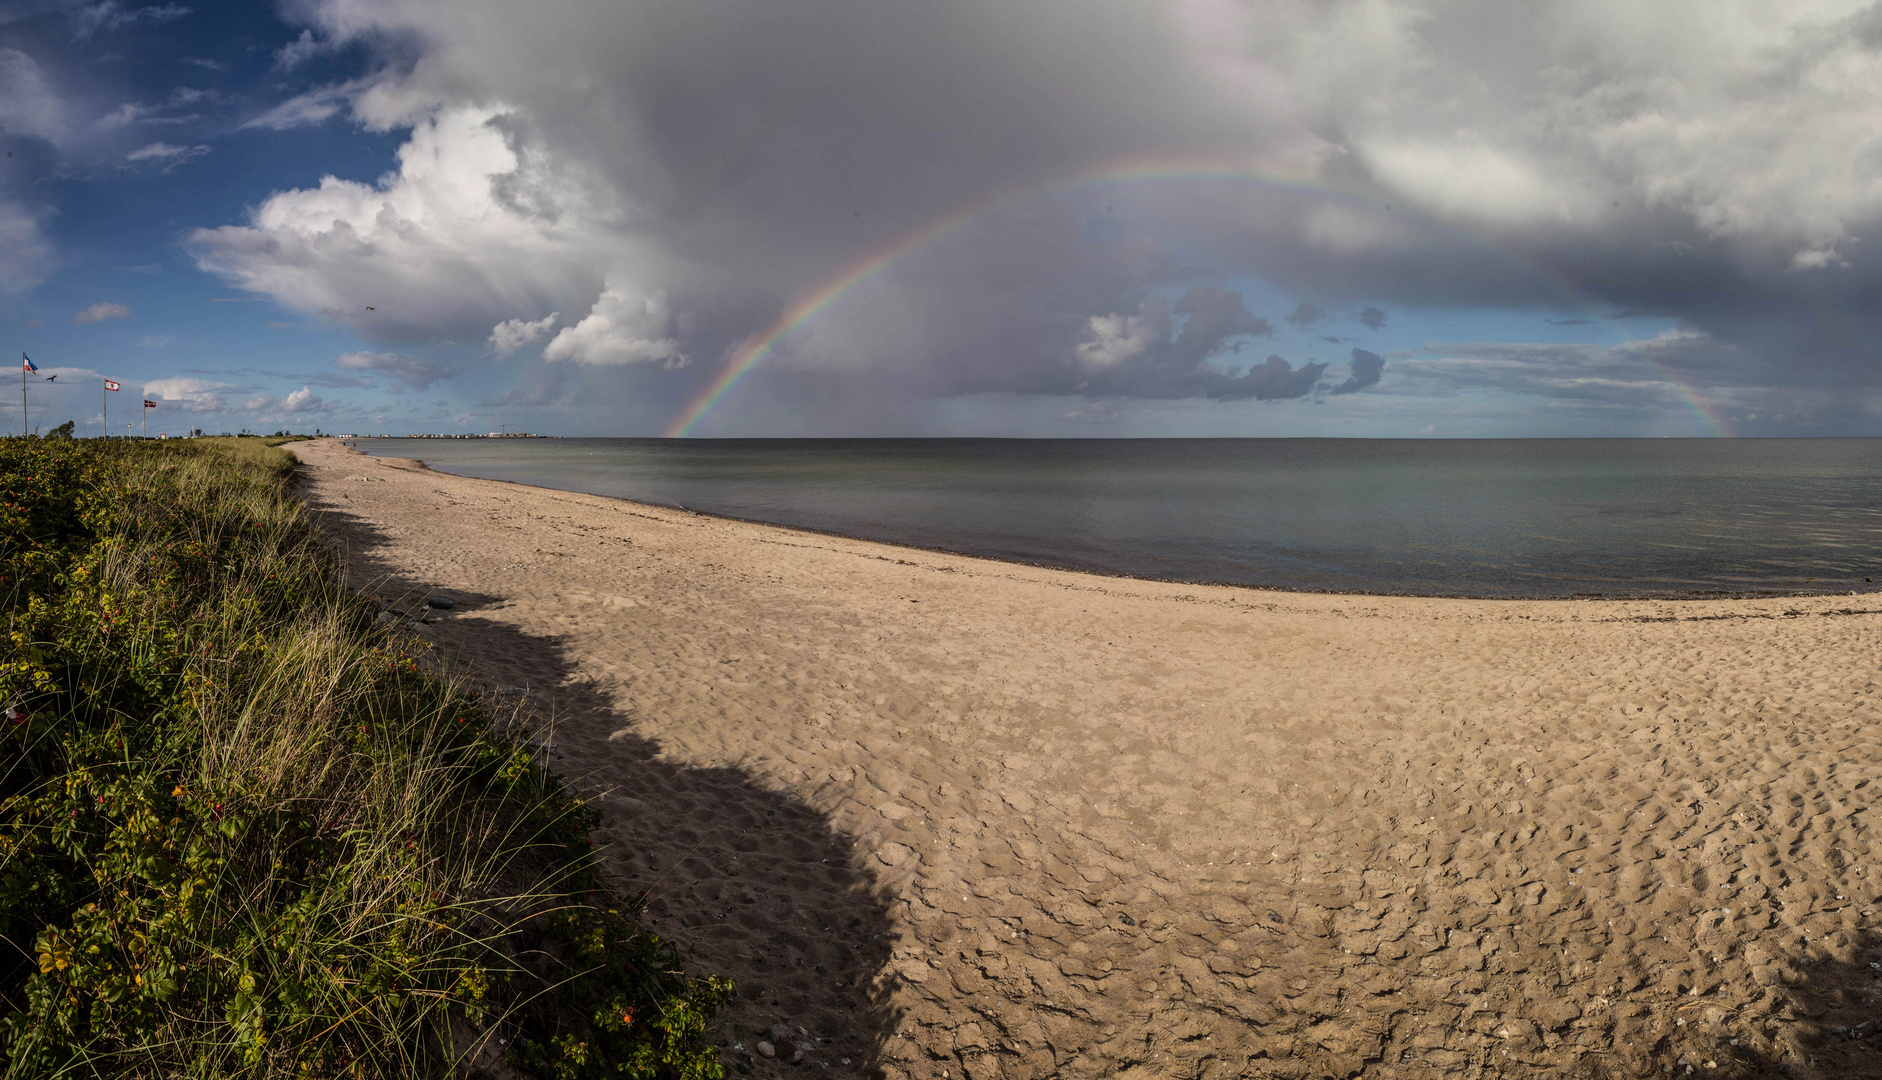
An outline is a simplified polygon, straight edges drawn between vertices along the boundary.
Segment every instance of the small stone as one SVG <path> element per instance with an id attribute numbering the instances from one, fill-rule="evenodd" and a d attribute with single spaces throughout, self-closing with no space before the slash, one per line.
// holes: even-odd
<path id="1" fill-rule="evenodd" d="M 768 1058 L 775 1057 L 776 1052 L 774 1045 L 767 1041 L 760 1041 L 756 1044 L 756 1048 L 759 1054 Z"/>
<path id="2" fill-rule="evenodd" d="M 799 1048 L 792 1056 L 790 1063 L 794 1065 L 800 1064 L 807 1059 L 807 1052 Z"/>
<path id="3" fill-rule="evenodd" d="M 1136 926 L 1136 920 L 1127 913 L 1120 913 L 1119 918 L 1122 923 L 1127 926 Z"/>
<path id="4" fill-rule="evenodd" d="M 1511 1018 L 1499 1027 L 1496 1034 L 1505 1040 L 1517 1045 L 1528 1045 L 1538 1041 L 1538 1030 L 1532 1022 L 1521 1018 Z"/>
<path id="5" fill-rule="evenodd" d="M 445 594 L 439 593 L 429 595 L 426 599 L 426 604 L 435 609 L 448 610 L 454 607 L 455 602 L 454 598 Z"/>
<path id="6" fill-rule="evenodd" d="M 749 1063 L 741 1061 L 736 1063 L 736 1070 L 741 1074 L 747 1074 L 751 1073 L 752 1069 Z"/>

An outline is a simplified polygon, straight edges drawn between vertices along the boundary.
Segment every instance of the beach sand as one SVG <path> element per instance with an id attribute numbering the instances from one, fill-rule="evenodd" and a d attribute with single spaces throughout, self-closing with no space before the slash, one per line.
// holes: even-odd
<path id="1" fill-rule="evenodd" d="M 488 684 L 525 689 L 554 724 L 555 765 L 599 793 L 615 872 L 657 896 L 650 921 L 706 970 L 733 975 L 744 989 L 715 1030 L 726 1060 L 764 1076 L 1622 1076 L 1880 1076 L 1882 883 L 1870 799 L 1882 769 L 1874 721 L 1882 595 L 1677 602 L 1478 601 L 1285 593 L 1112 579 L 855 541 L 588 496 L 461 478 L 315 441 L 299 444 L 305 494 L 348 548 L 356 580 L 389 598 L 443 589 L 460 603 L 416 632 Z"/>

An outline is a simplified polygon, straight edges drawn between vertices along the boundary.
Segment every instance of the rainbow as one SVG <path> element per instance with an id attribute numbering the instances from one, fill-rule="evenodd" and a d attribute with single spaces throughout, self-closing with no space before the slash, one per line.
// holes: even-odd
<path id="1" fill-rule="evenodd" d="M 1464 229 L 1366 195 L 1282 175 L 1246 157 L 1167 155 L 1116 160 L 1047 182 L 1006 190 L 941 214 L 896 235 L 844 266 L 788 305 L 773 321 L 735 348 L 718 374 L 699 389 L 662 432 L 662 438 L 690 437 L 703 419 L 787 337 L 856 287 L 906 257 L 974 221 L 1024 201 L 1083 188 L 1123 183 L 1165 180 L 1226 179 L 1345 202 L 1408 219 L 1429 231 L 1462 238 L 1519 268 L 1525 276 L 1550 288 L 1586 313 L 1595 314 L 1594 305 L 1554 273 L 1502 245 Z M 1676 372 L 1650 358 L 1646 358 L 1721 438 L 1732 434 L 1723 417 Z"/>
<path id="2" fill-rule="evenodd" d="M 1691 409 L 1712 428 L 1716 436 L 1722 438 L 1734 438 L 1735 433 L 1722 413 L 1691 386 L 1684 377 L 1669 367 L 1648 357 L 1643 357 L 1676 391 Z"/>

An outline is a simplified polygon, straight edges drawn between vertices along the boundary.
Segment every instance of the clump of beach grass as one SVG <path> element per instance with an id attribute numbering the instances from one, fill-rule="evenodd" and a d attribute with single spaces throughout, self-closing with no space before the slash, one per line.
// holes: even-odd
<path id="1" fill-rule="evenodd" d="M 592 811 L 539 761 L 519 722 L 425 661 L 421 644 L 375 627 L 375 606 L 345 588 L 342 568 L 286 488 L 293 458 L 259 438 L 130 444 L 24 438 L 0 440 L 0 589 L 7 602 L 9 649 L 0 677 L 7 754 L 0 778 L 0 1057 L 8 1076 L 456 1076 L 499 1060 L 544 1077 L 722 1075 L 704 1028 L 732 990 L 725 980 L 685 974 L 673 947 L 638 926 L 639 900 L 612 895 L 594 860 Z"/>

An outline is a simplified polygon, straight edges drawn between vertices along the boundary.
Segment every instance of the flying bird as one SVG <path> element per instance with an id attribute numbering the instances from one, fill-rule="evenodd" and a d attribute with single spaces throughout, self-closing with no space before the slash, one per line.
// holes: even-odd
<path id="1" fill-rule="evenodd" d="M 56 380 L 57 376 L 55 373 L 55 375 L 49 376 L 44 380 L 50 382 Z"/>
<path id="2" fill-rule="evenodd" d="M 368 306 L 364 309 L 367 311 L 374 311 L 377 309 L 371 306 Z"/>

